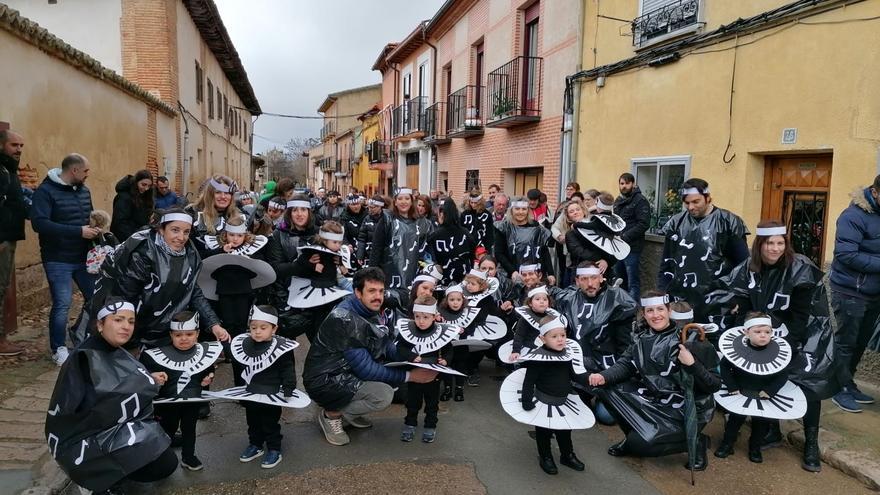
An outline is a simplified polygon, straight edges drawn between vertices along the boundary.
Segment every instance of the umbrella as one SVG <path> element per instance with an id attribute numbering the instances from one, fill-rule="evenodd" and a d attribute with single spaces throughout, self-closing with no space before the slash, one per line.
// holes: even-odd
<path id="1" fill-rule="evenodd" d="M 697 444 L 699 437 L 698 425 L 695 402 L 693 376 L 680 369 L 679 374 L 680 381 L 685 393 L 685 402 L 684 409 L 686 441 L 688 453 L 688 463 L 690 467 L 691 477 L 691 484 L 695 486 L 694 471 L 694 466 L 696 459 Z M 701 326 L 697 324 L 692 323 L 685 326 L 681 332 L 681 344 L 686 344 L 689 331 L 695 329 L 698 333 L 698 341 L 705 341 L 705 334 Z"/>

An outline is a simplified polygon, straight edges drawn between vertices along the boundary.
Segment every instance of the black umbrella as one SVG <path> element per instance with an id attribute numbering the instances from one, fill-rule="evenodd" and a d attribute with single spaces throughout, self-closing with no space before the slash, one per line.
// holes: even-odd
<path id="1" fill-rule="evenodd" d="M 691 484 L 695 486 L 694 469 L 696 458 L 697 445 L 699 438 L 698 423 L 697 419 L 693 377 L 686 372 L 680 369 L 679 374 L 680 381 L 685 393 L 685 401 L 684 410 L 686 441 L 688 453 L 688 463 L 690 467 L 691 477 Z M 696 330 L 698 333 L 698 340 L 701 342 L 705 340 L 705 334 L 703 328 L 698 324 L 692 323 L 685 326 L 681 332 L 681 344 L 686 345 L 688 334 L 690 330 Z"/>

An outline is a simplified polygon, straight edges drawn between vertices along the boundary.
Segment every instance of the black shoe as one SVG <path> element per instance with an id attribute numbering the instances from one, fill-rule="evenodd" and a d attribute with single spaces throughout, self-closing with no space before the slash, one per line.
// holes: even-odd
<path id="1" fill-rule="evenodd" d="M 452 387 L 450 386 L 445 386 L 439 398 L 440 401 L 449 401 L 452 397 Z"/>
<path id="2" fill-rule="evenodd" d="M 820 472 L 821 470 L 820 454 L 818 442 L 818 427 L 809 427 L 804 429 L 805 442 L 803 455 L 802 466 L 803 469 L 810 472 Z"/>
<path id="3" fill-rule="evenodd" d="M 761 443 L 761 450 L 765 450 L 771 448 L 778 447 L 782 445 L 783 438 L 780 427 L 779 421 L 773 421 L 768 427 L 767 431 Z"/>
<path id="4" fill-rule="evenodd" d="M 209 403 L 205 402 L 204 405 L 200 406 L 198 413 L 198 419 L 206 419 L 211 416 L 211 411 Z"/>
<path id="5" fill-rule="evenodd" d="M 183 439 L 181 433 L 177 432 L 172 436 L 171 441 L 171 445 L 169 445 L 173 448 L 177 448 L 182 446 Z"/>
<path id="6" fill-rule="evenodd" d="M 720 458 L 725 458 L 729 456 L 734 454 L 734 448 L 733 443 L 729 443 L 724 441 L 722 441 L 718 448 L 714 453 L 714 456 Z"/>
<path id="7" fill-rule="evenodd" d="M 614 444 L 608 448 L 608 454 L 612 456 L 619 457 L 626 456 L 627 454 L 625 443 L 625 440 L 621 441 L 621 442 Z"/>
<path id="8" fill-rule="evenodd" d="M 704 471 L 708 466 L 707 448 L 708 450 L 710 442 L 708 436 L 701 434 L 698 442 L 693 469 L 695 471 Z M 683 466 L 687 469 L 692 469 L 689 461 Z"/>
<path id="9" fill-rule="evenodd" d="M 463 390 L 465 389 L 461 386 L 456 386 L 454 392 L 453 400 L 457 402 L 465 401 L 464 400 L 464 395 Z"/>
<path id="10" fill-rule="evenodd" d="M 539 463 L 542 470 L 547 474 L 554 475 L 558 474 L 558 469 L 551 455 L 546 457 L 541 457 Z"/>
<path id="11" fill-rule="evenodd" d="M 197 457 L 193 455 L 188 457 L 183 457 L 181 461 L 181 465 L 186 469 L 192 471 L 198 471 L 203 469 L 203 465 L 201 461 Z"/>
<path id="12" fill-rule="evenodd" d="M 577 471 L 584 471 L 585 467 L 584 463 L 579 460 L 576 456 L 574 452 L 569 453 L 571 454 L 565 455 L 561 455 L 560 460 L 561 464 L 570 468 Z"/>
<path id="13" fill-rule="evenodd" d="M 760 448 L 753 448 L 749 447 L 748 456 L 749 461 L 756 463 L 762 463 L 763 461 L 762 453 Z"/>

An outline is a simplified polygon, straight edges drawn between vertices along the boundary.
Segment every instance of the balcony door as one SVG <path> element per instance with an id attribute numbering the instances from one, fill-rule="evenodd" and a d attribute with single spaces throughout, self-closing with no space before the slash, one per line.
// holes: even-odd
<path id="1" fill-rule="evenodd" d="M 536 58 L 538 57 L 539 25 L 540 2 L 535 2 L 524 12 L 524 34 L 522 76 L 522 93 L 521 97 L 523 113 L 527 115 L 537 115 L 538 99 L 537 63 Z"/>
<path id="2" fill-rule="evenodd" d="M 482 77 L 484 66 L 484 43 L 482 42 L 475 46 L 475 76 L 474 101 L 468 102 L 471 107 L 475 108 L 473 118 L 477 119 L 481 119 L 481 107 L 483 86 L 484 82 Z M 467 118 L 471 118 L 469 114 Z M 468 111 L 470 114 L 470 109 Z"/>

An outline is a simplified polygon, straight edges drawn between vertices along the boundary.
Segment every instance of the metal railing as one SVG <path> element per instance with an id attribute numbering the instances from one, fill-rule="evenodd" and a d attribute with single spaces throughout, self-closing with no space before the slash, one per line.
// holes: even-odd
<path id="1" fill-rule="evenodd" d="M 446 102 L 438 102 L 425 109 L 424 123 L 425 129 L 425 137 L 422 139 L 427 142 L 433 142 L 442 141 L 447 139 L 446 132 Z"/>
<path id="2" fill-rule="evenodd" d="M 482 131 L 484 124 L 484 106 L 486 90 L 484 86 L 468 85 L 448 95 L 447 102 L 447 137 L 456 134 L 463 134 L 469 131 Z"/>
<path id="3" fill-rule="evenodd" d="M 369 149 L 368 153 L 369 163 L 373 164 L 380 163 L 385 163 L 389 162 L 391 154 L 391 144 L 380 140 L 374 140 L 368 144 Z"/>
<path id="4" fill-rule="evenodd" d="M 424 131 L 424 112 L 427 105 L 427 97 L 416 97 L 407 100 L 397 107 L 392 110 L 392 137 L 397 137 L 406 136 L 413 133 Z"/>
<path id="5" fill-rule="evenodd" d="M 632 21 L 633 45 L 638 48 L 654 39 L 699 23 L 700 0 L 678 0 L 646 13 Z"/>
<path id="6" fill-rule="evenodd" d="M 333 120 L 326 122 L 322 128 L 320 132 L 320 136 L 321 142 L 335 135 L 335 126 Z"/>
<path id="7" fill-rule="evenodd" d="M 526 117 L 530 120 L 536 120 L 540 118 L 542 89 L 542 71 L 543 59 L 539 57 L 518 56 L 488 74 L 488 95 L 487 104 L 488 123 L 513 117 Z"/>

